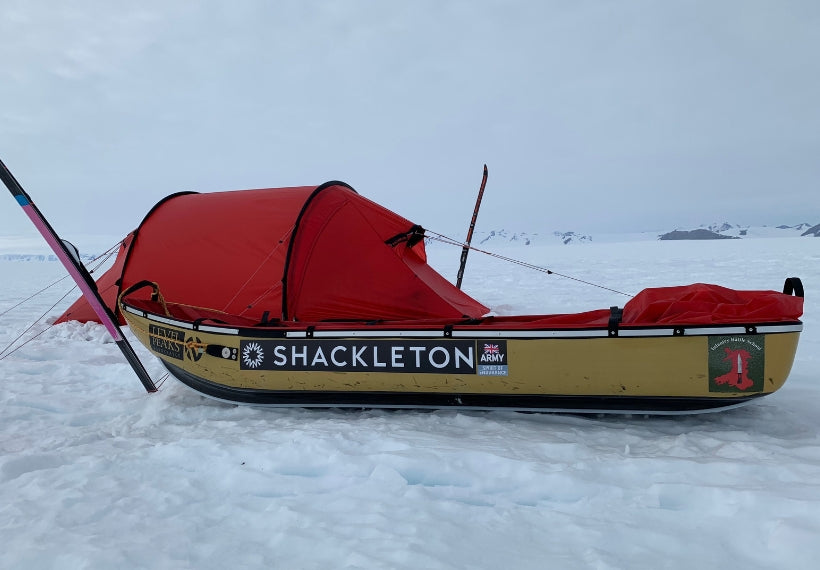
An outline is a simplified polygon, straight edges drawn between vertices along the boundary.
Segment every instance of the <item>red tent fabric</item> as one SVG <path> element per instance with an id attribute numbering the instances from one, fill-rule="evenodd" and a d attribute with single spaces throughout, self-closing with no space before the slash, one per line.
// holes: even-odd
<path id="1" fill-rule="evenodd" d="M 301 187 L 169 196 L 149 213 L 139 227 L 123 268 L 121 290 L 146 279 L 157 283 L 166 302 L 183 304 L 223 314 L 226 321 L 232 316 L 258 321 L 264 317 L 303 321 L 362 320 L 481 317 L 489 309 L 457 289 L 427 265 L 423 240 L 412 239 L 413 223 L 363 197 L 344 183 L 335 182 L 316 187 Z M 147 298 L 151 291 L 136 291 L 135 298 Z M 385 243 L 398 235 L 396 243 Z"/>
<path id="2" fill-rule="evenodd" d="M 412 235 L 405 236 L 414 226 L 411 222 L 352 192 L 335 189 L 318 195 L 306 205 L 293 239 L 286 283 L 287 291 L 286 318 L 304 321 L 373 319 L 400 320 L 407 319 L 479 317 L 487 313 L 487 308 L 458 290 L 427 264 L 423 240 L 412 241 Z M 398 235 L 396 245 L 385 243 Z"/>
<path id="3" fill-rule="evenodd" d="M 624 306 L 622 324 L 636 326 L 646 325 L 721 324 L 760 322 L 786 322 L 798 320 L 803 311 L 803 298 L 784 294 L 776 291 L 740 291 L 709 284 L 695 284 L 686 286 L 644 289 Z"/>

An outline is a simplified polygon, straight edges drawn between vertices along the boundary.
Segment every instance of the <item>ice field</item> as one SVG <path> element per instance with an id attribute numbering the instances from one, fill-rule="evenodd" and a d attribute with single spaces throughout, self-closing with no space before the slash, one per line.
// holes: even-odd
<path id="1" fill-rule="evenodd" d="M 711 414 L 678 417 L 592 416 L 498 412 L 265 409 L 230 405 L 206 399 L 169 377 L 158 394 L 148 396 L 100 324 L 48 326 L 77 293 L 50 308 L 70 287 L 67 279 L 24 305 L 7 312 L 11 306 L 65 274 L 57 262 L 0 260 L 0 350 L 43 314 L 46 319 L 23 335 L 23 341 L 42 333 L 0 362 L 0 568 L 139 568 L 384 568 L 397 569 L 690 568 L 816 569 L 820 547 L 820 239 L 791 237 L 697 242 L 643 241 L 507 247 L 499 253 L 632 294 L 645 287 L 707 282 L 742 289 L 780 289 L 786 276 L 801 276 L 806 290 L 804 329 L 790 378 L 780 392 L 739 409 Z M 502 314 L 575 312 L 624 304 L 628 297 L 470 253 L 464 285 L 466 291 Z M 454 281 L 460 251 L 435 242 L 428 247 L 431 263 Z M 153 377 L 162 378 L 165 369 L 135 343 Z M 11 253 L 21 243 L 0 239 L 0 253 Z"/>

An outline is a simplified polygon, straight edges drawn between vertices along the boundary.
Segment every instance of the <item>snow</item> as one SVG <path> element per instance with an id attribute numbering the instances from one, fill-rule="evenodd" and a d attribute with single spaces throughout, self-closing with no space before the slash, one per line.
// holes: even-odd
<path id="1" fill-rule="evenodd" d="M 743 408 L 714 414 L 679 417 L 582 416 L 553 414 L 265 409 L 230 405 L 203 398 L 170 377 L 158 394 L 148 396 L 100 325 L 69 323 L 52 327 L 42 322 L 24 335 L 30 342 L 0 362 L 0 568 L 394 568 L 398 569 L 549 568 L 815 568 L 820 552 L 820 426 L 817 410 L 820 399 L 820 313 L 814 285 L 820 281 L 820 251 L 815 240 L 795 238 L 668 242 L 588 243 L 579 248 L 558 245 L 508 246 L 499 253 L 631 294 L 645 287 L 706 282 L 747 289 L 780 289 L 785 276 L 800 275 L 806 287 L 805 328 L 791 376 L 782 391 Z M 578 311 L 624 304 L 626 296 L 471 253 L 464 288 L 500 313 Z M 4 313 L 9 307 L 65 274 L 57 262 L 0 261 L 0 350 L 43 313 L 52 321 L 75 295 L 50 308 L 69 287 L 65 281 L 21 307 Z M 460 250 L 438 244 L 429 250 L 432 263 L 451 279 L 455 274 Z M 135 344 L 154 378 L 163 376 L 163 367 Z"/>

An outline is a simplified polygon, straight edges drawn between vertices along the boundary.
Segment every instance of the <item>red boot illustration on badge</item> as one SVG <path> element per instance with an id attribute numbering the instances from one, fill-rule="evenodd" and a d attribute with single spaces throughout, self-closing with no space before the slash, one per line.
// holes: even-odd
<path id="1" fill-rule="evenodd" d="M 720 385 L 727 384 L 739 390 L 746 390 L 751 387 L 754 383 L 748 376 L 749 362 L 751 356 L 748 350 L 725 347 L 726 356 L 721 360 L 725 362 L 728 361 L 732 367 L 730 371 L 714 379 L 715 384 Z"/>

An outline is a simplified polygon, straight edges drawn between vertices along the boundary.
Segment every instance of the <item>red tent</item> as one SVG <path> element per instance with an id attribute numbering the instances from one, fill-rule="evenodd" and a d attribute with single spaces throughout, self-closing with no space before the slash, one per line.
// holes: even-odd
<path id="1" fill-rule="evenodd" d="M 479 317 L 489 312 L 487 308 L 456 288 L 427 265 L 422 228 L 356 193 L 350 186 L 337 181 L 315 187 L 278 188 L 202 194 L 186 193 L 171 195 L 156 205 L 139 226 L 129 247 L 125 246 L 114 267 L 101 278 L 100 289 L 111 293 L 110 282 L 122 280 L 105 301 L 113 307 L 116 294 L 145 279 L 156 283 L 168 304 L 185 304 L 187 314 L 194 317 L 221 314 L 228 323 L 233 316 L 245 322 L 274 319 L 308 321 L 349 320 L 382 320 Z M 150 290 L 133 292 L 129 299 L 148 298 Z M 77 318 L 78 307 L 60 319 Z"/>

